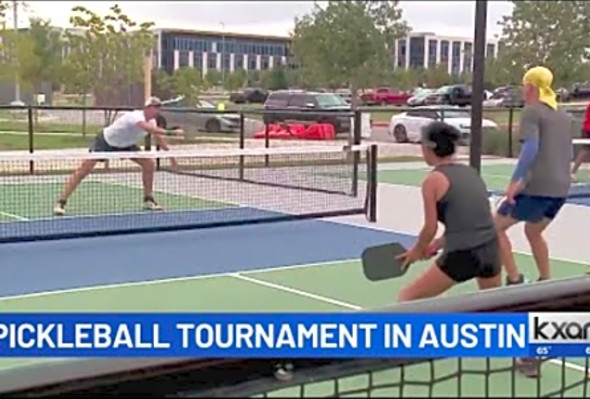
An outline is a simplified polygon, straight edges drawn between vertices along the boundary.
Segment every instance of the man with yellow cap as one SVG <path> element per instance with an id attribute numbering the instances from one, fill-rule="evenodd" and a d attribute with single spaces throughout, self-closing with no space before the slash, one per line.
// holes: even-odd
<path id="1" fill-rule="evenodd" d="M 550 279 L 549 256 L 547 244 L 542 233 L 554 219 L 566 201 L 571 186 L 570 163 L 573 156 L 571 118 L 557 106 L 556 96 L 552 89 L 553 73 L 548 69 L 539 65 L 528 70 L 523 77 L 522 88 L 525 105 L 521 113 L 520 130 L 521 152 L 511 180 L 506 191 L 506 197 L 498 209 L 495 218 L 499 239 L 502 263 L 507 271 L 507 285 L 523 283 L 524 278 L 517 268 L 506 230 L 519 222 L 525 222 L 525 233 L 539 272 L 539 280 Z M 523 371 L 528 375 L 535 376 L 537 368 L 525 362 Z"/>
<path id="2" fill-rule="evenodd" d="M 519 222 L 525 222 L 525 233 L 528 240 L 538 268 L 540 280 L 548 279 L 550 275 L 548 249 L 542 233 L 555 217 L 566 201 L 571 186 L 570 163 L 573 155 L 571 119 L 567 114 L 558 108 L 555 94 L 551 88 L 553 77 L 552 71 L 544 67 L 538 66 L 528 70 L 524 76 L 522 88 L 525 106 L 521 113 L 520 128 L 521 151 L 514 173 L 506 191 L 506 199 L 499 207 L 496 217 L 496 224 L 499 231 L 503 260 L 507 273 L 507 284 L 516 284 L 525 281 L 515 264 L 510 243 L 505 232 L 510 227 Z"/>

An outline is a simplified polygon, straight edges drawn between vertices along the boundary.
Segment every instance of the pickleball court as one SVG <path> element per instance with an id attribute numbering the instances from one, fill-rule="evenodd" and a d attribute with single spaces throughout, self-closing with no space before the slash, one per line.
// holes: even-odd
<path id="1" fill-rule="evenodd" d="M 156 198 L 167 210 L 157 214 L 142 211 L 140 177 L 137 171 L 98 173 L 82 184 L 68 205 L 68 216 L 58 221 L 50 213 L 67 175 L 60 172 L 43 176 L 6 176 L 0 186 L 0 233 L 24 236 L 43 233 L 90 231 L 99 223 L 113 229 L 157 223 L 169 231 L 0 244 L 0 251 L 5 277 L 0 282 L 0 312 L 158 312 L 351 311 L 392 305 L 401 286 L 422 270 L 418 263 L 403 278 L 372 284 L 363 275 L 359 260 L 362 250 L 367 246 L 394 241 L 410 246 L 420 226 L 421 206 L 418 185 L 425 172 L 423 166 L 386 164 L 379 167 L 377 198 L 377 223 L 368 222 L 365 215 L 352 213 L 346 216 L 270 222 L 278 213 L 361 208 L 366 205 L 366 166 L 359 167 L 357 188 L 350 188 L 348 165 L 325 162 L 325 168 L 317 164 L 308 168 L 291 159 L 289 165 L 252 171 L 250 177 L 299 186 L 305 190 L 174 174 L 164 171 L 156 173 Z M 489 365 L 483 359 L 465 360 L 460 368 L 474 372 L 457 378 L 457 360 L 449 359 L 405 367 L 403 378 L 423 383 L 404 386 L 402 396 L 456 396 L 459 391 L 463 395 L 511 396 L 509 360 L 493 359 Z M 583 246 L 571 255 L 570 247 L 580 241 L 563 235 L 572 219 L 590 226 L 590 208 L 577 204 L 568 204 L 563 218 L 550 233 L 550 244 L 555 255 L 552 265 L 555 279 L 583 275 L 589 271 L 590 253 L 583 257 Z M 556 360 L 543 365 L 540 390 L 549 392 L 584 379 L 584 360 L 568 359 L 565 365 Z M 522 238 L 522 232 L 517 231 L 515 241 L 519 265 L 528 278 L 536 278 L 534 263 Z M 211 228 L 173 229 L 186 221 L 226 221 L 232 219 L 255 218 L 261 222 Z M 494 164 L 484 167 L 484 176 L 493 189 L 502 189 L 511 166 Z M 20 367 L 61 360 L 5 359 L 0 363 L 1 373 L 11 373 Z M 538 391 L 537 381 L 516 375 L 515 392 L 518 396 L 534 396 Z M 342 387 L 363 389 L 368 383 L 366 375 L 342 380 Z M 373 382 L 400 380 L 400 368 L 377 373 Z M 330 394 L 332 386 L 317 383 L 306 391 L 309 396 Z M 374 391 L 371 396 L 400 396 L 399 387 Z M 468 283 L 453 290 L 449 296 L 475 291 L 475 284 Z M 565 392 L 565 397 L 581 397 L 584 389 L 581 385 Z M 333 188 L 334 193 L 312 191 L 315 186 Z M 450 376 L 437 384 L 432 380 L 445 375 Z M 285 390 L 275 394 L 290 396 L 294 391 Z M 350 159 L 342 154 L 332 154 L 335 158 Z M 507 371 L 489 372 L 490 368 Z"/>

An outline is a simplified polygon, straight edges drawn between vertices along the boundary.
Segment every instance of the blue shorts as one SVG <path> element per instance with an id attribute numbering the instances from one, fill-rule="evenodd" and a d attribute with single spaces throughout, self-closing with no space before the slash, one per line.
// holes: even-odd
<path id="1" fill-rule="evenodd" d="M 513 219 L 520 221 L 532 223 L 537 223 L 547 219 L 551 220 L 555 218 L 558 213 L 565 203 L 567 198 L 558 198 L 537 196 L 533 196 L 522 194 L 515 196 L 515 204 L 510 204 L 504 201 L 498 209 L 498 213 L 503 216 L 511 217 Z"/>

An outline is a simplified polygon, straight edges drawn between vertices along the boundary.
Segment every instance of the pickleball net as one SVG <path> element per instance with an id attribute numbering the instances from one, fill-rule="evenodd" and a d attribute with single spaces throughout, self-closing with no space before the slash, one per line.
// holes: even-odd
<path id="1" fill-rule="evenodd" d="M 0 394 L 16 396 L 27 394 L 37 396 L 67 394 L 88 395 L 138 395 L 193 398 L 202 397 L 292 397 L 296 398 L 337 397 L 568 397 L 589 398 L 589 377 L 590 367 L 588 358 L 543 358 L 539 364 L 539 374 L 533 378 L 526 377 L 517 370 L 512 359 L 496 359 L 492 358 L 462 359 L 453 358 L 429 359 L 396 358 L 393 351 L 391 358 L 377 359 L 135 359 L 90 359 L 65 361 L 55 364 L 48 370 L 46 365 L 29 366 L 8 375 L 0 373 Z M 394 315 L 404 313 L 579 312 L 590 312 L 590 276 L 579 277 L 497 289 L 452 297 L 436 298 L 369 311 Z M 276 373 L 276 363 L 293 365 L 290 373 Z"/>
<path id="2" fill-rule="evenodd" d="M 0 241 L 6 242 L 83 237 L 118 234 L 203 228 L 363 214 L 374 219 L 376 199 L 376 165 L 377 149 L 375 145 L 342 146 L 316 145 L 235 150 L 209 149 L 123 153 L 38 152 L 31 154 L 0 152 Z M 65 216 L 55 216 L 54 207 L 72 173 L 84 161 L 98 161 L 96 167 L 82 182 L 67 201 Z M 153 197 L 163 210 L 145 210 L 142 169 L 129 158 L 151 161 L 156 167 L 154 174 Z"/>

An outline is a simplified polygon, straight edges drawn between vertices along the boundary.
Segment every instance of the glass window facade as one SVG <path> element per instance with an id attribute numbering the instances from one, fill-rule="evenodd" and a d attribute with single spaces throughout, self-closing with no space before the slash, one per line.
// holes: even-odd
<path id="1" fill-rule="evenodd" d="M 493 58 L 495 55 L 495 46 L 492 42 L 492 44 L 487 44 L 486 49 L 486 57 Z"/>
<path id="2" fill-rule="evenodd" d="M 398 49 L 397 66 L 402 68 L 405 67 L 406 53 L 407 49 L 406 48 L 406 41 L 405 39 L 401 39 L 399 40 L 398 41 Z"/>
<path id="3" fill-rule="evenodd" d="M 208 53 L 207 58 L 207 68 L 208 70 L 212 70 L 217 69 L 217 53 Z"/>
<path id="4" fill-rule="evenodd" d="M 453 41 L 452 43 L 451 66 L 451 72 L 453 75 L 457 75 L 461 72 L 460 68 L 461 58 L 461 42 L 457 41 Z"/>
<path id="5" fill-rule="evenodd" d="M 470 42 L 466 42 L 464 43 L 463 62 L 463 71 L 466 72 L 471 72 L 472 70 L 472 66 L 473 52 L 472 43 Z"/>
<path id="6" fill-rule="evenodd" d="M 244 67 L 244 55 L 249 55 L 248 65 L 249 69 L 257 69 L 256 58 L 262 55 L 267 62 L 271 56 L 275 59 L 291 56 L 289 49 L 290 44 L 288 39 L 245 37 L 224 36 L 221 32 L 217 34 L 203 32 L 191 34 L 186 32 L 161 31 L 161 60 L 162 68 L 171 73 L 174 71 L 174 55 L 175 49 L 179 54 L 179 65 L 188 65 L 189 53 L 193 52 L 193 63 L 200 55 L 202 64 L 202 53 L 209 53 L 207 64 L 208 69 L 217 68 L 216 61 L 212 61 L 217 53 L 223 54 L 222 65 L 224 69 L 232 69 L 230 54 L 234 54 L 234 69 Z M 261 68 L 268 63 L 261 62 Z"/>
<path id="7" fill-rule="evenodd" d="M 449 61 L 449 50 L 450 46 L 449 41 L 446 40 L 442 40 L 440 44 L 440 49 L 441 47 L 440 54 L 440 63 L 444 65 L 448 65 Z"/>
<path id="8" fill-rule="evenodd" d="M 202 70 L 203 68 L 203 55 L 202 53 L 194 52 L 193 55 L 193 67 Z"/>
<path id="9" fill-rule="evenodd" d="M 239 69 L 245 69 L 244 66 L 244 55 L 242 54 L 235 54 L 234 59 L 234 67 L 236 70 Z"/>
<path id="10" fill-rule="evenodd" d="M 437 52 L 438 42 L 439 41 L 430 39 L 428 43 L 428 67 L 430 68 L 434 68 L 437 64 Z"/>
<path id="11" fill-rule="evenodd" d="M 425 37 L 417 37 L 415 38 L 410 38 L 409 54 L 409 58 L 410 68 L 417 68 L 424 67 L 425 51 Z"/>
<path id="12" fill-rule="evenodd" d="M 179 68 L 185 68 L 189 66 L 189 52 L 187 51 L 180 51 L 179 54 Z"/>

